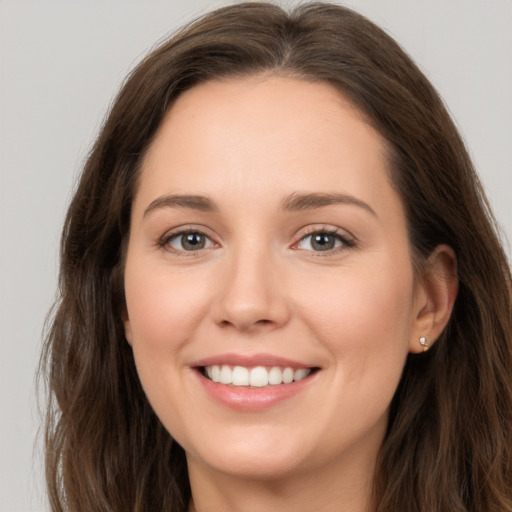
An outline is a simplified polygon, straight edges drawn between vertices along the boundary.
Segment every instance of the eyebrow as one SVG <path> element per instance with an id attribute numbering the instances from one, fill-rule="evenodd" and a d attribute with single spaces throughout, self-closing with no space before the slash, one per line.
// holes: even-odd
<path id="1" fill-rule="evenodd" d="M 294 212 L 298 211 L 322 208 L 326 206 L 343 204 L 346 205 L 354 205 L 364 209 L 377 218 L 376 212 L 365 202 L 353 196 L 345 194 L 321 193 L 309 193 L 305 194 L 293 193 L 283 200 L 281 206 L 284 211 Z M 195 210 L 203 212 L 217 212 L 219 207 L 209 198 L 205 196 L 195 195 L 185 195 L 173 194 L 161 196 L 152 201 L 145 210 L 143 215 L 144 217 L 153 211 L 158 209 L 167 207 L 174 208 L 183 208 Z"/>
<path id="2" fill-rule="evenodd" d="M 353 196 L 345 194 L 327 193 L 312 193 L 302 194 L 294 193 L 287 197 L 282 204 L 282 208 L 286 211 L 297 211 L 322 208 L 326 206 L 342 204 L 347 205 L 354 205 L 363 208 L 374 216 L 378 217 L 376 213 L 370 205 L 363 201 Z"/>
<path id="3" fill-rule="evenodd" d="M 184 208 L 191 209 L 203 212 L 216 212 L 218 209 L 214 202 L 210 199 L 204 196 L 194 195 L 180 195 L 174 194 L 172 195 L 165 195 L 157 198 L 151 202 L 145 210 L 143 215 L 144 217 L 153 211 L 165 207 Z"/>

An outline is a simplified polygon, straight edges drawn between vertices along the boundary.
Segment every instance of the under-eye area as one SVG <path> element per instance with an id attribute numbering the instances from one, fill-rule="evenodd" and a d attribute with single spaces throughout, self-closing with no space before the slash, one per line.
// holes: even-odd
<path id="1" fill-rule="evenodd" d="M 213 365 L 198 367 L 198 369 L 204 377 L 214 382 L 226 385 L 250 387 L 262 387 L 289 384 L 303 380 L 317 372 L 320 369 L 316 367 L 306 368 L 298 368 L 275 366 L 270 367 L 266 366 L 256 366 L 252 367 L 225 365 Z"/>

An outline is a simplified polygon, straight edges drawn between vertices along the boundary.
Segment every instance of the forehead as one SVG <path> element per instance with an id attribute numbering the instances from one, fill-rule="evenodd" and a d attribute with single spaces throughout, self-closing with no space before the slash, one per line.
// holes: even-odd
<path id="1" fill-rule="evenodd" d="M 366 121 L 361 113 L 336 89 L 327 83 L 306 81 L 293 78 L 261 75 L 242 79 L 206 82 L 187 91 L 179 97 L 166 115 L 143 161 L 138 197 L 143 196 L 146 202 L 158 193 L 222 193 L 229 183 L 231 192 L 242 193 L 249 189 L 255 198 L 259 192 L 268 195 L 270 190 L 284 196 L 292 186 L 299 190 L 322 189 L 330 191 L 334 188 L 363 196 L 374 195 L 377 201 L 386 184 L 389 189 L 385 141 Z"/>

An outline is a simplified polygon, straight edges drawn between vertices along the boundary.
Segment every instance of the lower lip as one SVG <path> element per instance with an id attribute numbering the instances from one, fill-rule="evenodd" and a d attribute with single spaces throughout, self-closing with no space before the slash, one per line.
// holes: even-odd
<path id="1" fill-rule="evenodd" d="M 257 411 L 270 408 L 291 398 L 303 391 L 314 379 L 318 372 L 314 372 L 305 378 L 299 381 L 286 384 L 268 386 L 259 388 L 241 387 L 226 385 L 214 382 L 203 376 L 201 372 L 196 371 L 201 384 L 211 398 L 224 405 L 234 409 L 246 411 Z"/>

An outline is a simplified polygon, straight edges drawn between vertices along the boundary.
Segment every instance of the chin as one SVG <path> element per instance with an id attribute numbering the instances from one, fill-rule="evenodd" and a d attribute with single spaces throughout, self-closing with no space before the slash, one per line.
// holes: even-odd
<path id="1" fill-rule="evenodd" d="M 287 443 L 279 436 L 268 436 L 258 439 L 253 436 L 247 439 L 241 440 L 232 439 L 219 443 L 214 447 L 212 442 L 205 450 L 196 451 L 193 456 L 187 451 L 187 458 L 189 462 L 195 461 L 210 468 L 214 471 L 244 479 L 251 479 L 260 480 L 285 478 L 302 468 L 305 463 L 304 456 L 304 450 L 299 449 L 300 445 L 293 443 Z"/>

